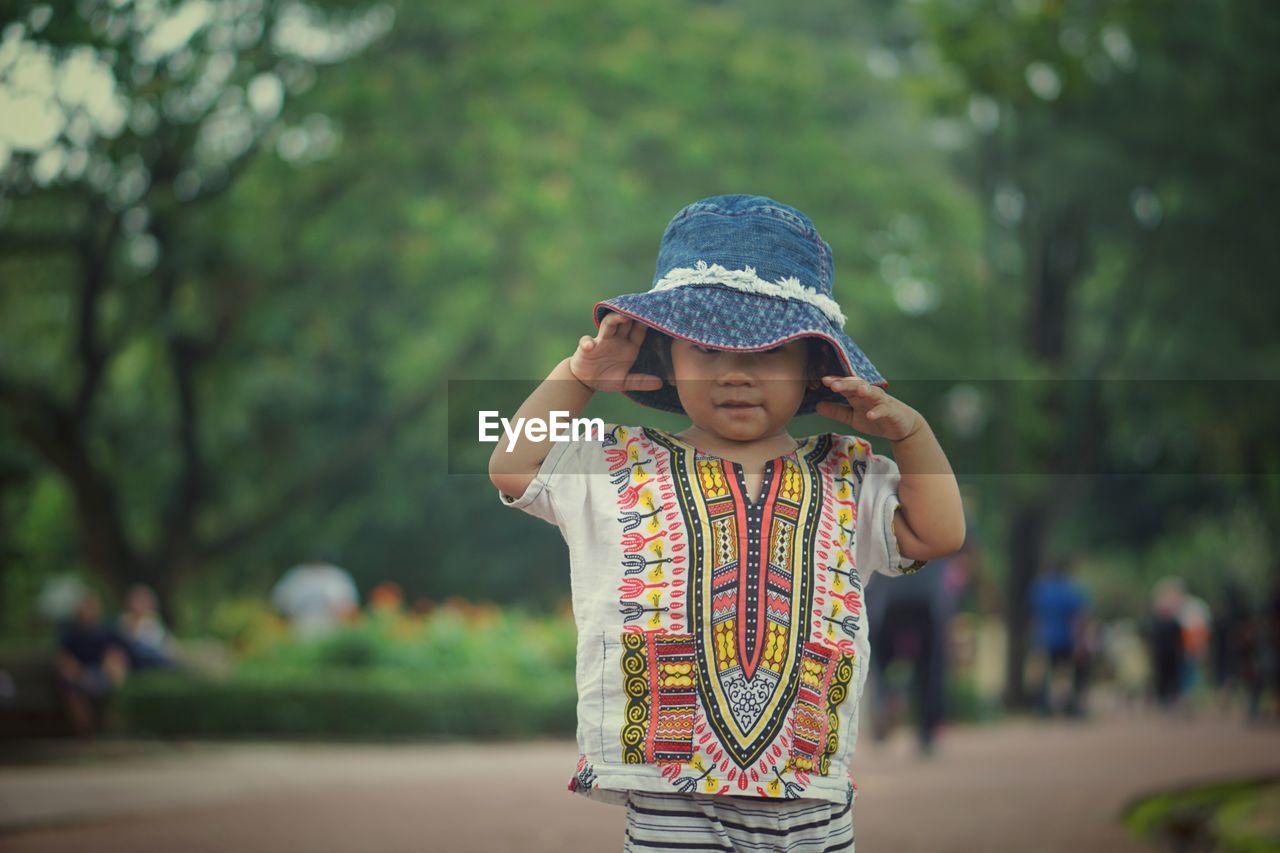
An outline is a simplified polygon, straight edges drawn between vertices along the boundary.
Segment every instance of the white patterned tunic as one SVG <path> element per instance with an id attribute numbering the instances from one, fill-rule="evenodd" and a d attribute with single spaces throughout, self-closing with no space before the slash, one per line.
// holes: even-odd
<path id="1" fill-rule="evenodd" d="M 580 758 L 569 788 L 593 799 L 624 806 L 629 791 L 785 799 L 815 798 L 850 806 L 857 793 L 849 772 L 870 651 L 861 590 L 874 571 L 897 575 L 924 565 L 901 556 L 892 530 L 900 477 L 895 463 L 859 437 L 830 433 L 808 436 L 796 450 L 766 462 L 758 497 L 750 500 L 741 464 L 713 456 L 657 428 L 607 424 L 604 439 L 554 442 L 535 479 L 517 500 L 500 494 L 503 504 L 528 512 L 558 526 L 568 546 L 573 607 L 577 629 L 577 736 Z"/>

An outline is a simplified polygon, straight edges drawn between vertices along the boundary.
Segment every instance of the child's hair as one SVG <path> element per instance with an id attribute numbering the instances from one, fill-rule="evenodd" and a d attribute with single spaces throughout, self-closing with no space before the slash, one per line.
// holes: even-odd
<path id="1" fill-rule="evenodd" d="M 821 339 L 813 336 L 805 336 L 807 357 L 806 361 L 805 378 L 811 382 L 818 381 L 825 375 L 843 376 L 845 372 L 831 350 L 831 346 Z M 660 375 L 665 382 L 667 375 L 673 372 L 671 353 L 672 337 L 651 328 L 647 333 L 652 339 L 653 353 L 659 364 Z"/>

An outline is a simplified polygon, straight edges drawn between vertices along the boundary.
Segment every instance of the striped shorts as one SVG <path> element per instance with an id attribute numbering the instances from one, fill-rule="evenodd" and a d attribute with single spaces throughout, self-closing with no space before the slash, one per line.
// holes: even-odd
<path id="1" fill-rule="evenodd" d="M 623 852 L 663 850 L 701 851 L 775 851 L 793 853 L 853 852 L 855 848 L 851 805 L 816 799 L 784 799 L 746 798 L 698 793 L 686 794 L 629 791 Z"/>

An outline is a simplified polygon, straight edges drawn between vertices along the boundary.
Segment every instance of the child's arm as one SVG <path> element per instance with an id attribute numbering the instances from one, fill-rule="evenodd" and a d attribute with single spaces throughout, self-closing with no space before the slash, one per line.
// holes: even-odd
<path id="1" fill-rule="evenodd" d="M 520 419 L 539 418 L 549 422 L 551 411 L 568 411 L 568 419 L 577 418 L 594 394 L 594 389 L 581 382 L 570 369 L 571 358 L 564 358 L 523 403 L 510 422 L 518 423 Z M 500 440 L 491 457 L 488 468 L 490 480 L 501 493 L 519 499 L 536 476 L 550 449 L 550 441 L 545 438 L 536 441 L 528 437 L 522 431 L 509 451 L 506 439 Z"/>
<path id="2" fill-rule="evenodd" d="M 900 503 L 894 528 L 902 554 L 914 560 L 928 560 L 948 555 L 962 548 L 966 534 L 963 507 L 958 485 L 948 460 L 926 420 L 916 412 L 918 420 L 916 429 L 903 438 L 892 442 L 894 459 L 902 476 L 898 491 Z"/>
<path id="3" fill-rule="evenodd" d="M 630 373 L 648 327 L 615 312 L 603 317 L 596 337 L 582 336 L 574 354 L 560 362 L 521 406 L 510 422 L 518 423 L 520 418 L 550 420 L 552 411 L 568 412 L 567 419 L 576 418 L 587 405 L 596 390 L 655 390 L 662 386 L 662 379 L 652 375 Z M 506 440 L 500 441 L 491 456 L 488 469 L 491 482 L 501 493 L 518 499 L 536 477 L 550 450 L 550 438 L 531 439 L 521 431 L 510 451 Z"/>
<path id="4" fill-rule="evenodd" d="M 849 425 L 864 433 L 888 438 L 893 443 L 893 456 L 902 477 L 897 491 L 899 504 L 893 526 L 902 556 L 919 562 L 952 554 L 963 546 L 965 535 L 965 519 L 958 485 L 948 460 L 924 416 L 879 388 L 855 377 L 827 376 L 822 380 L 833 390 L 843 395 L 849 403 L 847 407 L 828 402 L 818 403 L 818 413 Z"/>

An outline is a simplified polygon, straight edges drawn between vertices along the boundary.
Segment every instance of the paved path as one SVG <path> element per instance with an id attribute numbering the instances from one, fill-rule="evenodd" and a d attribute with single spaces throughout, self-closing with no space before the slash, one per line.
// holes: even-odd
<path id="1" fill-rule="evenodd" d="M 624 809 L 587 801 L 565 790 L 577 760 L 572 741 L 546 741 L 513 745 L 106 744 L 118 754 L 103 758 L 100 745 L 89 759 L 71 752 L 34 766 L 0 764 L 0 849 L 10 852 L 99 851 L 414 851 L 554 853 L 621 850 Z M 919 759 L 906 732 L 880 746 L 861 739 L 854 759 L 856 836 L 859 850 L 892 853 L 956 851 L 1150 851 L 1124 835 L 1117 817 L 1130 798 L 1156 788 L 1226 776 L 1280 773 L 1280 728 L 1252 728 L 1228 719 L 1173 720 L 1142 716 L 1079 723 L 1018 720 L 991 727 L 947 729 L 932 760 Z M 502 779 L 486 764 L 504 755 L 508 774 Z"/>

